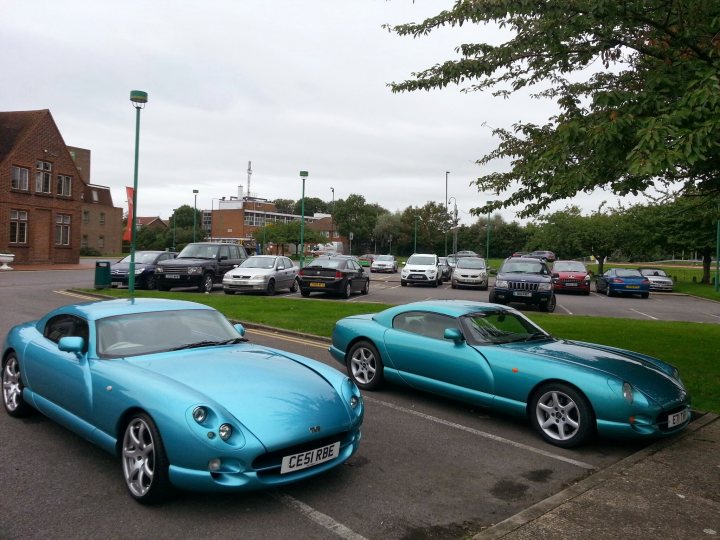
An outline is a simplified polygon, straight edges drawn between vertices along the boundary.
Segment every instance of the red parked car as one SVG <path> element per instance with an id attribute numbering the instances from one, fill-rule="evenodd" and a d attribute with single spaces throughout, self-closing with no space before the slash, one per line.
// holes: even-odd
<path id="1" fill-rule="evenodd" d="M 580 292 L 586 295 L 590 295 L 590 280 L 591 272 L 587 270 L 585 266 L 582 262 L 570 260 L 562 260 L 554 262 L 552 272 L 555 292 Z"/>

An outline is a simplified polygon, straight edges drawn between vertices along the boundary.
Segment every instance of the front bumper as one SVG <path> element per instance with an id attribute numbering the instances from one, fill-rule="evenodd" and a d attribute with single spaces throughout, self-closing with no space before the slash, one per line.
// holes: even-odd
<path id="1" fill-rule="evenodd" d="M 267 288 L 267 281 L 256 282 L 258 281 L 240 280 L 233 281 L 223 282 L 223 289 L 229 291 L 237 292 L 248 291 L 265 291 Z"/>
<path id="2" fill-rule="evenodd" d="M 471 287 L 479 287 L 483 288 L 488 286 L 488 280 L 487 276 L 463 276 L 456 273 L 456 275 L 452 276 L 452 281 L 456 286 Z"/>
<path id="3" fill-rule="evenodd" d="M 495 294 L 496 298 L 505 302 L 511 302 L 531 304 L 540 304 L 547 303 L 553 295 L 553 291 L 532 291 L 508 289 L 501 289 L 495 288 Z"/>

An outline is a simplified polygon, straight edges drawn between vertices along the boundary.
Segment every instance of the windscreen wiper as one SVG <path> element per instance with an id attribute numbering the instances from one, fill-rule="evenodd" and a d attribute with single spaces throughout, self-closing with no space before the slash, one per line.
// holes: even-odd
<path id="1" fill-rule="evenodd" d="M 235 344 L 248 341 L 247 338 L 238 337 L 230 339 L 221 341 L 201 341 L 187 344 L 170 349 L 170 350 L 174 351 L 187 349 L 204 347 L 209 346 L 218 346 L 222 345 Z"/>

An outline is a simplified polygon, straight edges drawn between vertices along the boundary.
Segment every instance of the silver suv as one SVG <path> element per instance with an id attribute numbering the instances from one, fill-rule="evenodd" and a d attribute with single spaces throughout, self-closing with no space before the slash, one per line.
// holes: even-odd
<path id="1" fill-rule="evenodd" d="M 436 288 L 442 281 L 442 273 L 439 267 L 439 263 L 437 255 L 433 254 L 414 254 L 409 257 L 402 270 L 401 275 L 401 285 L 406 286 L 409 284 L 428 284 Z"/>

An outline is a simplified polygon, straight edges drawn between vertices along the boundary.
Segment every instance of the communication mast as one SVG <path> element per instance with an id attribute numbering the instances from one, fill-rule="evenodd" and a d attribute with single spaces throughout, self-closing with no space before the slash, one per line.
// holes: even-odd
<path id="1" fill-rule="evenodd" d="M 252 196 L 251 187 L 251 178 L 252 172 L 251 161 L 248 162 L 248 166 L 247 175 L 248 173 L 247 182 L 247 196 L 250 197 Z"/>

